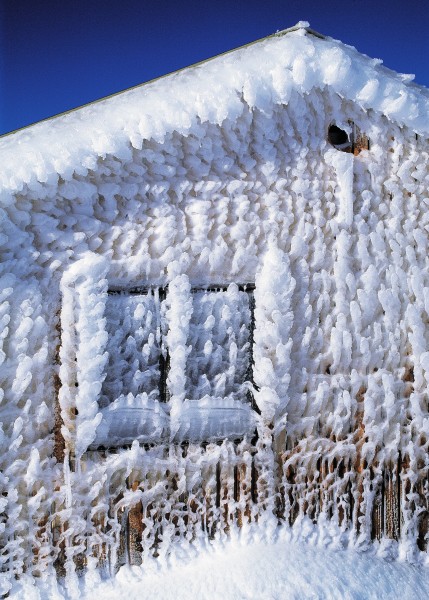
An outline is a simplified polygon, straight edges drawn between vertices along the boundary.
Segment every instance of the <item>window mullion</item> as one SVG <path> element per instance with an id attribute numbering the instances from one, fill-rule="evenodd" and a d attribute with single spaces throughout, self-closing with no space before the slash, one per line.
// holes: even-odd
<path id="1" fill-rule="evenodd" d="M 259 391 L 254 381 L 253 373 L 254 361 L 254 341 L 255 319 L 255 300 L 253 288 L 247 291 L 249 298 L 250 321 L 249 350 L 249 363 L 247 375 L 246 379 L 250 382 L 253 388 Z M 261 414 L 258 406 L 255 400 L 253 391 L 249 389 L 247 396 L 252 408 L 257 414 Z"/>
<path id="2" fill-rule="evenodd" d="M 163 308 L 166 298 L 166 288 L 159 288 L 158 292 L 159 294 L 159 303 L 160 307 L 159 320 L 160 341 L 161 349 L 159 360 L 160 377 L 159 382 L 160 402 L 165 403 L 169 402 L 169 393 L 167 383 L 167 379 L 170 366 L 170 359 L 168 347 L 166 343 L 166 338 L 165 333 L 163 330 L 163 325 L 162 321 L 163 317 Z"/>

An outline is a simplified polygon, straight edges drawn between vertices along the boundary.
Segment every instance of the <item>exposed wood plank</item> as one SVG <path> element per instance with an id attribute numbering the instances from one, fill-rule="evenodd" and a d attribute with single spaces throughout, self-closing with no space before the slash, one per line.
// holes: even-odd
<path id="1" fill-rule="evenodd" d="M 139 502 L 128 509 L 128 549 L 129 563 L 132 565 L 140 565 L 142 561 L 142 544 L 143 522 L 143 512 L 142 503 Z M 134 491 L 139 489 L 139 481 L 133 481 L 130 488 Z"/>

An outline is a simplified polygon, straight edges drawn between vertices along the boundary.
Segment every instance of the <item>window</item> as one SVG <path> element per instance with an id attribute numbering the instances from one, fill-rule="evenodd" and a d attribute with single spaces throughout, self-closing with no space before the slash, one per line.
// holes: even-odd
<path id="1" fill-rule="evenodd" d="M 191 349 L 186 364 L 186 394 L 178 436 L 192 441 L 242 437 L 243 433 L 252 428 L 249 409 L 252 405 L 252 355 L 253 333 L 253 292 L 251 288 L 232 284 L 228 288 L 194 289 L 192 293 L 193 310 L 190 324 L 188 341 Z"/>
<path id="2" fill-rule="evenodd" d="M 106 304 L 105 314 L 106 318 L 108 364 L 99 402 L 101 408 L 109 405 L 112 400 L 131 394 L 134 398 L 142 394 L 153 400 L 161 400 L 161 395 L 159 385 L 160 378 L 161 346 L 161 339 L 160 300 L 158 291 L 149 290 L 145 293 L 126 294 L 114 293 L 109 294 Z"/>
<path id="3" fill-rule="evenodd" d="M 168 414 L 164 407 L 160 406 L 160 402 L 165 402 L 165 350 L 162 346 L 161 325 L 161 317 L 160 313 L 162 296 L 158 290 L 145 290 L 147 291 L 113 292 L 108 294 L 105 309 L 107 340 L 106 350 L 108 355 L 105 377 L 98 402 L 103 414 L 103 419 L 97 430 L 95 445 L 111 447 L 130 444 L 135 438 L 142 442 L 159 441 L 168 436 Z"/>
<path id="4" fill-rule="evenodd" d="M 191 350 L 187 363 L 186 376 L 187 398 L 200 399 L 204 397 L 217 398 L 231 397 L 245 401 L 249 387 L 249 380 L 252 310 L 251 302 L 252 294 L 235 286 L 227 290 L 193 290 L 193 313 L 191 318 L 189 339 Z"/>
<path id="5" fill-rule="evenodd" d="M 168 289 L 137 289 L 125 291 L 110 291 L 107 295 L 104 312 L 105 330 L 107 335 L 105 376 L 97 401 L 102 418 L 90 448 L 127 446 L 136 439 L 141 443 L 158 443 L 164 441 L 211 441 L 240 438 L 254 430 L 253 398 L 252 394 L 253 286 L 232 285 L 213 288 L 196 288 L 191 290 L 192 308 L 186 344 L 188 351 L 184 376 L 185 399 L 172 415 L 168 388 L 169 354 L 175 348 L 168 348 Z"/>

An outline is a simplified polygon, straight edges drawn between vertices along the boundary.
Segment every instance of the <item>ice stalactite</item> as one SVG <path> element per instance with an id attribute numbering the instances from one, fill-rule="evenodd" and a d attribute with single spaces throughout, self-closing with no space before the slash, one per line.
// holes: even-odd
<path id="1" fill-rule="evenodd" d="M 275 448 L 281 447 L 285 439 L 284 435 L 288 422 L 288 388 L 290 380 L 292 339 L 291 334 L 293 320 L 292 297 L 296 282 L 291 275 L 288 257 L 278 249 L 274 238 L 269 243 L 261 268 L 255 279 L 255 323 L 253 356 L 254 366 L 255 400 L 261 414 L 258 430 L 259 436 L 256 464 L 260 471 L 259 475 L 258 498 L 260 502 L 266 503 L 267 507 L 274 511 L 275 483 L 275 475 L 276 469 L 273 451 L 272 431 L 274 427 Z"/>
<path id="2" fill-rule="evenodd" d="M 290 356 L 292 343 L 291 334 L 293 320 L 292 299 L 295 283 L 290 271 L 288 257 L 276 247 L 275 242 L 271 242 L 268 246 L 264 259 L 263 265 L 256 277 L 255 286 L 255 324 L 254 341 L 255 345 L 254 354 L 254 380 L 258 390 L 255 394 L 255 399 L 265 424 L 272 424 L 277 419 L 286 415 L 288 407 L 288 387 L 290 379 L 291 358 Z"/>
<path id="3" fill-rule="evenodd" d="M 106 262 L 101 256 L 89 255 L 81 262 L 77 261 L 62 280 L 62 289 L 70 304 L 64 303 L 65 310 L 62 316 L 63 335 L 61 360 L 65 362 L 75 362 L 74 373 L 74 381 L 64 380 L 60 402 L 64 415 L 65 420 L 70 419 L 70 411 L 74 412 L 75 422 L 71 426 L 75 428 L 73 450 L 78 463 L 82 455 L 94 440 L 96 429 L 101 420 L 98 401 L 105 376 L 105 370 L 108 356 L 105 350 L 107 342 L 107 334 L 105 328 L 105 308 L 107 297 Z M 64 377 L 70 377 L 67 369 L 63 369 Z M 75 335 L 74 340 L 64 338 Z M 72 356 L 67 356 L 67 352 L 71 352 Z M 64 319 L 68 319 L 67 325 Z"/>
<path id="4" fill-rule="evenodd" d="M 169 284 L 170 300 L 166 315 L 169 325 L 167 337 L 169 347 L 174 348 L 174 350 L 170 357 L 170 369 L 167 383 L 171 399 L 170 421 L 171 425 L 171 435 L 173 439 L 180 426 L 180 416 L 183 403 L 185 399 L 185 378 L 186 360 L 191 348 L 187 344 L 189 328 L 189 324 L 192 312 L 192 299 L 190 295 L 190 286 L 188 277 L 185 275 L 176 275 Z"/>

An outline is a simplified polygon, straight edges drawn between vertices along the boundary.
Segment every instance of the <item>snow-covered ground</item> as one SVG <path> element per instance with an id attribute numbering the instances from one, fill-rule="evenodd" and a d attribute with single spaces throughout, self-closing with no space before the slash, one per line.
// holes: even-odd
<path id="1" fill-rule="evenodd" d="M 168 565 L 152 565 L 147 568 L 122 568 L 114 582 L 110 581 L 87 590 L 85 598 L 89 600 L 116 600 L 120 598 L 158 600 L 241 600 L 332 599 L 423 599 L 429 598 L 429 569 L 395 561 L 390 562 L 372 555 L 353 551 L 335 550 L 312 546 L 280 537 L 276 542 L 256 541 L 244 543 L 239 539 L 221 544 L 215 544 L 196 555 L 188 554 L 174 560 Z"/>
<path id="2" fill-rule="evenodd" d="M 339 599 L 416 600 L 429 598 L 429 567 L 378 557 L 376 546 L 365 552 L 326 547 L 295 539 L 288 529 L 278 529 L 267 536 L 262 530 L 236 534 L 225 540 L 192 545 L 177 546 L 168 559 L 146 560 L 144 567 L 122 567 L 114 579 L 102 580 L 95 570 L 80 581 L 80 589 L 76 588 L 76 598 L 84 600 L 250 600 Z M 14 600 L 49 600 L 63 598 L 63 594 L 52 580 L 36 589 L 33 584 L 14 589 L 10 597 Z"/>

